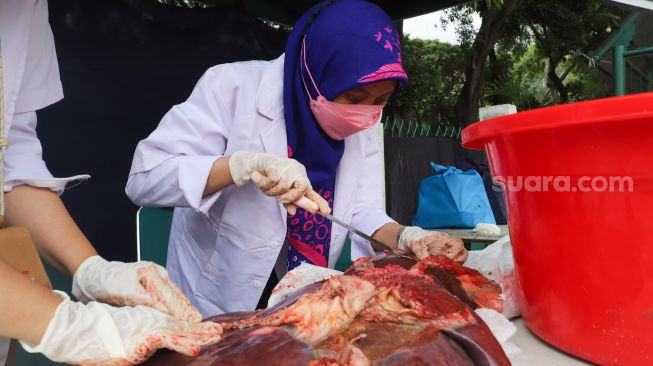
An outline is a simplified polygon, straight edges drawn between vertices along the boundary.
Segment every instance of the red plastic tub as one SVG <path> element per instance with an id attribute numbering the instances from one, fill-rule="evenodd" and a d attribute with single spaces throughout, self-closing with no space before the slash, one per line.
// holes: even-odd
<path id="1" fill-rule="evenodd" d="M 653 365 L 653 92 L 539 109 L 496 118 L 471 125 L 462 131 L 463 146 L 486 150 L 493 175 L 505 184 L 511 237 L 518 281 L 521 285 L 520 302 L 524 319 L 529 328 L 547 342 L 565 351 L 598 364 L 629 365 Z M 621 187 L 616 177 L 623 177 Z"/>

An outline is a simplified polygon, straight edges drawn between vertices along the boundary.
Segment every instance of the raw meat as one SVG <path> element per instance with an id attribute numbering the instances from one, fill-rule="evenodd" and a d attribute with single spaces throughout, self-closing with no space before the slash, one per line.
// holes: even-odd
<path id="1" fill-rule="evenodd" d="M 205 348 L 199 357 L 193 358 L 167 351 L 158 352 L 147 364 L 164 366 L 173 365 L 203 366 L 207 365 L 300 365 L 323 366 L 406 365 L 510 365 L 501 347 L 488 328 L 472 309 L 479 307 L 487 307 L 501 312 L 500 288 L 474 270 L 468 269 L 443 257 L 432 257 L 419 261 L 412 257 L 394 254 L 375 258 L 358 260 L 345 274 L 303 288 L 278 305 L 261 311 L 226 314 L 209 319 L 222 324 L 226 336 L 217 344 Z"/>

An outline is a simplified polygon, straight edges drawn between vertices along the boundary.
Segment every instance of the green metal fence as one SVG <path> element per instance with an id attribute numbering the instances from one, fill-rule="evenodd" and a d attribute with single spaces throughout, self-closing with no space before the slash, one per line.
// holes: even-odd
<path id="1" fill-rule="evenodd" d="M 407 137 L 411 138 L 416 137 L 442 137 L 460 140 L 462 128 L 446 123 L 439 123 L 433 124 L 409 120 L 401 120 L 387 116 L 382 122 L 384 126 L 384 135 L 392 137 Z"/>

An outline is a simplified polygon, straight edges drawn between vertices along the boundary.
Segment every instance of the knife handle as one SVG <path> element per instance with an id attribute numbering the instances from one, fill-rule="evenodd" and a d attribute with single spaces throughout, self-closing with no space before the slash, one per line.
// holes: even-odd
<path id="1" fill-rule="evenodd" d="M 303 196 L 297 201 L 293 202 L 293 204 L 303 209 L 312 213 L 316 213 L 318 210 L 319 206 L 313 201 L 304 196 Z"/>

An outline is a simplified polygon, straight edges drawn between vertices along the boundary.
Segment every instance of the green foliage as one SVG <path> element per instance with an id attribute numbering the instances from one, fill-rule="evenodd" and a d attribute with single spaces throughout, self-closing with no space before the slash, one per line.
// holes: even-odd
<path id="1" fill-rule="evenodd" d="M 581 51 L 591 51 L 597 48 L 605 39 L 608 32 L 607 29 L 616 26 L 622 17 L 606 6 L 605 2 L 601 0 L 552 0 L 546 1 L 526 0 L 521 8 L 515 15 L 515 20 L 524 26 L 531 33 L 543 56 L 562 56 Z"/>
<path id="2" fill-rule="evenodd" d="M 512 65 L 506 74 L 488 83 L 481 101 L 481 105 L 488 105 L 502 103 L 508 103 L 516 105 L 518 110 L 526 110 L 550 105 L 554 102 L 549 90 L 546 85 L 546 62 L 537 53 L 535 46 L 531 46 L 519 57 L 511 57 Z M 488 102 L 491 98 L 495 102 Z"/>
<path id="3" fill-rule="evenodd" d="M 481 13 L 476 3 L 469 5 L 463 5 L 450 8 L 445 11 L 445 16 L 440 19 L 441 25 L 445 30 L 449 27 L 454 27 L 457 35 L 461 51 L 469 51 L 469 49 L 472 45 L 476 35 L 476 30 L 474 29 L 473 18 L 474 14 Z"/>
<path id="4" fill-rule="evenodd" d="M 612 95 L 612 89 L 609 84 L 606 84 L 605 80 L 599 79 L 596 74 L 591 72 L 593 67 L 587 63 L 587 59 L 579 57 L 572 57 L 567 61 L 563 62 L 559 68 L 562 70 L 571 69 L 565 80 L 566 87 L 568 88 L 570 101 L 579 101 L 607 97 Z"/>
<path id="5" fill-rule="evenodd" d="M 547 85 L 547 69 L 548 61 L 541 55 L 541 51 L 534 43 L 519 57 L 513 57 L 511 66 L 508 72 L 494 81 L 490 81 L 485 89 L 481 104 L 486 105 L 497 104 L 497 98 L 503 103 L 515 104 L 518 110 L 525 110 L 552 105 L 557 102 L 551 90 Z M 587 66 L 587 58 L 577 57 L 570 57 L 558 65 L 557 74 L 566 75 L 564 81 L 569 94 L 569 101 L 578 101 L 609 96 L 610 91 L 604 81 L 596 78 Z"/>
<path id="6" fill-rule="evenodd" d="M 519 110 L 526 110 L 569 101 L 577 101 L 607 96 L 609 91 L 603 82 L 594 78 L 590 72 L 593 66 L 591 55 L 608 37 L 610 32 L 625 17 L 623 12 L 609 7 L 601 0 L 525 0 L 508 20 L 503 33 L 486 62 L 481 88 L 480 106 L 505 103 L 515 104 Z M 465 81 L 464 73 L 476 34 L 472 20 L 474 14 L 482 16 L 493 7 L 501 6 L 501 1 L 481 1 L 449 9 L 440 24 L 445 28 L 454 26 L 461 45 L 453 45 L 431 40 L 405 38 L 403 43 L 405 67 L 410 79 L 410 86 L 390 106 L 395 118 L 407 124 L 393 123 L 392 133 L 407 134 L 416 129 L 418 135 L 435 130 L 442 125 L 457 125 L 454 111 L 456 101 Z M 560 85 L 552 82 L 548 66 L 554 64 L 555 75 L 564 89 L 561 94 Z M 561 100 L 560 95 L 566 95 L 566 99 Z"/>
<path id="7" fill-rule="evenodd" d="M 409 87 L 400 94 L 398 98 L 391 101 L 389 108 L 398 112 L 401 118 L 408 120 L 426 121 L 430 123 L 453 120 L 455 102 L 464 80 L 464 75 L 461 69 L 462 59 L 457 46 L 432 40 L 413 39 L 405 36 L 402 43 L 403 51 L 404 67 L 409 77 Z"/>
<path id="8" fill-rule="evenodd" d="M 511 33 L 504 35 L 504 41 L 499 43 L 499 47 L 510 48 L 515 39 L 526 40 L 532 45 L 537 57 L 546 62 L 546 67 L 553 68 L 554 72 L 545 73 L 546 84 L 554 101 L 560 103 L 582 100 L 605 95 L 605 90 L 597 89 L 597 82 L 590 77 L 588 69 L 593 60 L 587 56 L 599 47 L 609 36 L 611 31 L 623 18 L 624 12 L 615 8 L 609 8 L 603 0 L 556 0 L 546 1 L 526 0 L 509 22 Z"/>
<path id="9" fill-rule="evenodd" d="M 485 3 L 487 7 L 499 7 L 503 4 L 503 0 L 485 0 Z"/>

